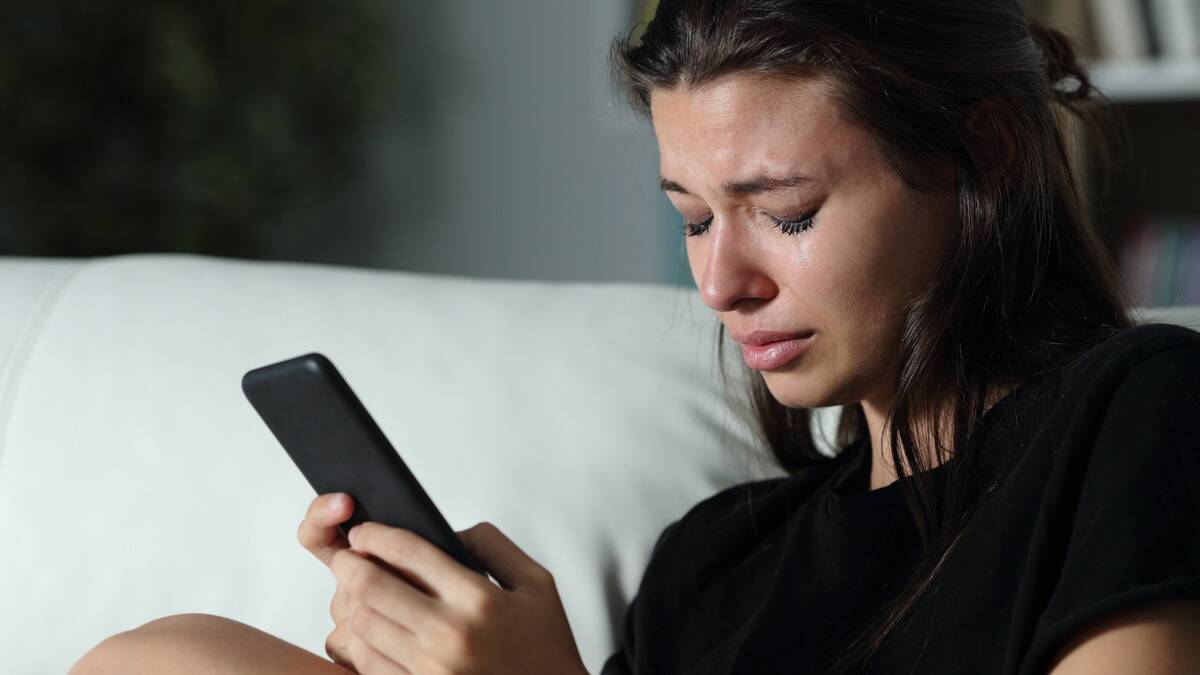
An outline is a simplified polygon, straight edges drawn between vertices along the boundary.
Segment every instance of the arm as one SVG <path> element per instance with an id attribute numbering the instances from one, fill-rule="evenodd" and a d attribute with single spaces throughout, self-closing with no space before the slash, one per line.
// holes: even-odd
<path id="1" fill-rule="evenodd" d="M 1200 664 L 1200 599 L 1171 599 L 1125 610 L 1092 624 L 1062 645 L 1051 665 L 1049 675 L 1100 675 L 1126 673 L 1138 673 L 1148 675 L 1167 675 L 1186 672 Z"/>

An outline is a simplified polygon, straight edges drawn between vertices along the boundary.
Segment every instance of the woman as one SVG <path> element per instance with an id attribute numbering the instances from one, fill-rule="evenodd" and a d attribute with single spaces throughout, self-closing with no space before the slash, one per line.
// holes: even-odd
<path id="1" fill-rule="evenodd" d="M 792 0 L 680 0 L 663 2 L 639 41 L 619 40 L 614 53 L 634 105 L 650 115 L 661 152 L 661 186 L 683 217 L 687 256 L 699 291 L 755 371 L 753 398 L 762 435 L 789 476 L 736 486 L 701 502 L 662 533 L 626 619 L 620 649 L 604 664 L 603 674 L 832 672 L 1180 673 L 1200 665 L 1200 538 L 1196 530 L 1200 468 L 1189 422 L 1200 413 L 1200 332 L 1161 324 L 1134 326 L 1111 262 L 1086 221 L 1056 117 L 1056 106 L 1087 119 L 1094 92 L 1063 35 L 1028 22 L 1016 0 Z M 299 537 L 339 578 L 327 651 L 336 663 L 363 673 L 583 673 L 551 575 L 486 523 L 461 534 L 504 587 L 482 583 L 423 543 L 371 522 L 358 528 L 351 550 L 335 530 L 351 507 L 327 494 L 313 501 Z M 336 673 L 342 668 L 244 625 L 213 617 L 182 614 L 114 637 L 86 656 L 75 673 L 126 672 L 139 661 L 147 672 L 192 672 L 220 667 L 247 673 Z M 808 408 L 843 405 L 835 459 L 815 451 Z M 412 586 L 362 556 L 368 553 L 411 574 Z"/>

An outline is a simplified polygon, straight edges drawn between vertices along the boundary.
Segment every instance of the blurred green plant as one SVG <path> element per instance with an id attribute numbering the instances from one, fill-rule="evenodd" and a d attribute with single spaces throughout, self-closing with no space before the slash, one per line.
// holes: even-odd
<path id="1" fill-rule="evenodd" d="M 387 56 L 396 23 L 387 0 L 208 0 L 202 3 L 178 0 L 7 0 L 0 8 L 0 255 L 98 255 L 143 251 L 179 251 L 251 257 L 261 255 L 270 224 L 331 198 L 357 176 L 361 167 L 367 132 L 386 104 L 391 83 Z"/>

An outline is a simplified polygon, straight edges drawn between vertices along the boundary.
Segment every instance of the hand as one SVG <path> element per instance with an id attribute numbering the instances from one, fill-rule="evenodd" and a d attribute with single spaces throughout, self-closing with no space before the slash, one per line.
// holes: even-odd
<path id="1" fill-rule="evenodd" d="M 353 499 L 346 493 L 327 493 L 317 497 L 311 502 L 297 534 L 300 544 L 328 567 L 336 552 L 350 548 L 348 542 L 337 526 L 351 518 L 354 510 Z M 352 602 L 349 594 L 342 584 L 338 584 L 330 604 L 330 611 L 335 627 L 325 641 L 325 651 L 332 661 L 354 672 L 358 672 L 352 658 L 346 650 L 345 643 L 350 631 L 348 621 L 352 608 Z"/>
<path id="2" fill-rule="evenodd" d="M 463 566 L 422 537 L 410 531 L 367 521 L 350 531 L 351 548 L 334 550 L 329 567 L 348 594 L 350 611 L 347 630 L 340 623 L 330 638 L 344 641 L 345 653 L 363 675 L 471 675 L 485 673 L 492 675 L 586 675 L 551 573 L 525 554 L 494 525 L 485 522 L 458 533 L 467 549 L 492 573 L 501 586 Z"/>

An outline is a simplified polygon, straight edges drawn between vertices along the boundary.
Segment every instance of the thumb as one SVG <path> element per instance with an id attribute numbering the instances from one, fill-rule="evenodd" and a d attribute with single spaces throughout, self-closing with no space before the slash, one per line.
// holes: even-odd
<path id="1" fill-rule="evenodd" d="M 542 585 L 542 580 L 550 573 L 524 552 L 493 524 L 485 521 L 458 533 L 464 544 L 479 560 L 506 590 Z"/>

